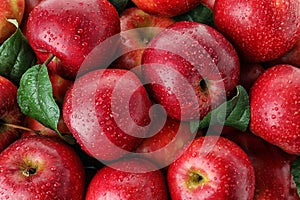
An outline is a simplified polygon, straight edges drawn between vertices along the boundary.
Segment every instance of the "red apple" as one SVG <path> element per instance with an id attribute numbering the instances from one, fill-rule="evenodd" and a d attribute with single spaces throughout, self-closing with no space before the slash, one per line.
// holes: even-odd
<path id="1" fill-rule="evenodd" d="M 33 9 L 35 7 L 43 0 L 25 0 L 25 8 L 23 17 L 22 22 L 20 27 L 22 31 L 22 32 L 26 37 L 27 31 L 27 26 L 29 14 Z"/>
<path id="2" fill-rule="evenodd" d="M 25 8 L 25 0 L 4 0 L 6 1 L 1 1 L 0 8 L 0 44 L 3 42 L 9 37 L 16 31 L 16 26 L 6 20 L 9 19 L 16 19 L 19 24 L 21 24 Z"/>
<path id="3" fill-rule="evenodd" d="M 81 200 L 83 199 L 85 178 L 84 171 L 81 161 L 74 150 L 66 144 L 49 138 L 38 136 L 33 136 L 19 139 L 12 144 L 0 154 L 0 199 L 16 200 L 17 199 L 66 199 Z"/>
<path id="4" fill-rule="evenodd" d="M 15 140 L 19 137 L 19 132 L 18 130 L 13 128 L 6 125 L 4 124 L 20 125 L 22 122 L 24 116 L 21 112 L 17 103 L 17 88 L 12 82 L 5 78 L 1 76 L 0 77 L 0 152 L 4 149 Z"/>
<path id="5" fill-rule="evenodd" d="M 61 138 L 60 135 L 53 130 L 47 127 L 46 127 L 38 121 L 33 118 L 29 117 L 30 116 L 25 116 L 24 122 L 24 126 L 34 131 L 23 131 L 22 133 L 22 137 L 28 137 L 26 136 L 36 135 L 35 131 L 38 131 L 38 134 L 41 135 L 52 137 Z M 62 135 L 70 134 L 70 132 L 65 123 L 62 117 L 62 115 L 59 119 L 58 124 L 58 129 Z"/>
<path id="6" fill-rule="evenodd" d="M 63 105 L 63 117 L 66 124 L 70 131 L 81 146 L 87 153 L 97 159 L 104 161 L 115 160 L 136 149 L 146 135 L 150 121 L 149 110 L 152 104 L 145 89 L 135 74 L 127 70 L 117 69 L 99 69 L 86 74 L 76 80 L 73 86 L 67 91 Z"/>
<path id="7" fill-rule="evenodd" d="M 28 40 L 38 58 L 39 62 L 44 62 L 49 56 L 51 54 L 55 55 L 59 60 L 60 64 L 56 70 L 58 74 L 64 78 L 75 79 L 76 76 L 83 62 L 92 50 L 99 45 L 105 40 L 120 32 L 120 20 L 117 12 L 113 5 L 106 0 L 90 0 L 86 1 L 76 0 L 69 1 L 53 0 L 47 0 L 41 2 L 31 11 L 27 26 L 27 34 Z M 104 48 L 98 49 L 97 65 L 93 65 L 92 67 L 97 67 L 104 63 L 107 59 L 111 58 L 117 47 L 115 38 L 108 41 L 109 48 Z M 92 68 L 87 68 L 81 71 L 88 70 Z"/>
<path id="8" fill-rule="evenodd" d="M 289 64 L 294 66 L 300 68 L 300 39 L 299 39 L 290 51 L 285 54 L 277 59 L 271 61 L 266 64 L 273 66 L 271 65 L 282 64 Z"/>
<path id="9" fill-rule="evenodd" d="M 152 170 L 156 168 L 152 163 L 142 159 L 133 159 L 117 161 L 109 166 L 106 166 L 99 170 L 93 178 L 90 183 L 87 190 L 86 199 L 91 200 L 96 200 L 100 199 L 105 200 L 117 199 L 128 200 L 168 200 L 165 180 L 162 174 L 159 170 Z"/>
<path id="10" fill-rule="evenodd" d="M 292 66 L 282 64 L 284 65 L 277 65 L 267 69 L 255 82 L 252 87 L 250 93 L 250 128 L 253 133 L 263 138 L 268 142 L 281 148 L 288 153 L 300 155 L 300 87 L 300 69 Z"/>
<path id="11" fill-rule="evenodd" d="M 241 63 L 240 72 L 240 80 L 239 84 L 240 84 L 248 91 L 249 91 L 255 81 L 265 70 L 262 66 L 261 64 L 257 63 Z"/>
<path id="12" fill-rule="evenodd" d="M 195 138 L 197 134 L 191 132 L 190 127 L 188 122 L 182 122 L 169 118 L 168 117 L 166 121 L 161 129 L 157 131 L 155 127 L 150 129 L 150 133 L 154 135 L 145 139 L 144 139 L 143 143 L 138 147 L 136 151 L 139 155 L 144 157 L 150 160 L 156 164 L 159 168 L 163 168 L 169 165 L 178 158 L 180 152 L 182 152 L 183 147 L 189 143 Z"/>
<path id="13" fill-rule="evenodd" d="M 174 19 L 163 17 L 159 17 L 145 13 L 144 11 L 135 7 L 131 7 L 123 11 L 120 17 L 121 27 L 121 34 L 120 32 L 121 39 L 121 43 L 122 51 L 120 52 L 121 56 L 114 64 L 114 67 L 131 70 L 141 77 L 140 67 L 142 54 L 144 49 L 151 39 L 159 32 L 176 21 L 172 20 Z"/>
<path id="14" fill-rule="evenodd" d="M 73 82 L 74 81 L 72 81 L 65 79 L 59 75 L 53 72 L 49 71 L 49 76 L 52 87 L 52 90 L 53 96 L 56 102 L 60 105 L 62 105 L 66 91 L 72 86 Z"/>
<path id="15" fill-rule="evenodd" d="M 214 7 L 214 26 L 221 32 L 232 42 L 243 59 L 252 62 L 259 62 L 272 60 L 281 56 L 291 49 L 300 36 L 300 2 L 296 0 L 272 1 L 266 0 L 216 0 Z"/>
<path id="16" fill-rule="evenodd" d="M 242 199 L 247 200 L 252 200 L 254 195 L 254 187 L 255 183 L 254 170 L 250 160 L 246 153 L 235 143 L 225 138 L 216 136 L 205 136 L 195 139 L 192 143 L 182 155 L 182 156 L 170 165 L 168 171 L 168 182 L 170 194 L 172 200 L 191 199 L 204 199 L 208 200 L 223 199 L 238 200 Z"/>
<path id="17" fill-rule="evenodd" d="M 172 17 L 185 13 L 199 5 L 201 1 L 197 0 L 174 1 L 165 0 L 132 0 L 133 3 L 138 7 L 147 13 L 159 16 L 168 17 Z"/>
<path id="18" fill-rule="evenodd" d="M 194 22 L 176 22 L 161 32 L 152 39 L 143 53 L 142 62 L 142 72 L 146 83 L 149 83 L 149 90 L 152 98 L 164 107 L 169 116 L 178 120 L 187 120 L 203 118 L 209 111 L 225 101 L 227 96 L 234 90 L 239 80 L 239 73 L 240 69 L 238 56 L 234 48 L 221 34 L 211 27 L 206 25 Z"/>
<path id="19" fill-rule="evenodd" d="M 291 174 L 291 165 L 296 156 L 294 156 L 286 153 L 279 148 L 265 141 L 259 137 L 254 135 L 250 132 L 240 132 L 237 131 L 226 134 L 225 137 L 238 144 L 247 154 L 250 158 L 252 162 L 255 172 L 255 193 L 254 200 L 271 200 L 280 199 L 299 200 L 300 198 L 297 193 L 297 190 Z"/>

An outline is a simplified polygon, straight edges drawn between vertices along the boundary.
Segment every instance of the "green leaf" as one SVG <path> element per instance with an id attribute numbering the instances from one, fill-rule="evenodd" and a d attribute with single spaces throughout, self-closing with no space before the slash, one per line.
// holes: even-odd
<path id="1" fill-rule="evenodd" d="M 174 19 L 176 21 L 191 21 L 206 24 L 212 26 L 213 26 L 213 12 L 208 7 L 203 4 L 200 4 L 200 5 L 193 9 L 188 12 L 181 15 L 175 16 Z"/>
<path id="2" fill-rule="evenodd" d="M 0 75 L 1 75 L 7 78 L 12 81 L 15 85 L 19 85 L 19 82 L 22 75 L 31 67 L 36 64 L 36 59 L 35 54 L 28 42 L 27 40 L 22 33 L 20 29 L 17 29 L 15 33 L 3 43 L 0 47 Z"/>
<path id="3" fill-rule="evenodd" d="M 115 7 L 119 14 L 123 12 L 126 6 L 127 6 L 128 0 L 109 0 L 111 4 Z"/>
<path id="4" fill-rule="evenodd" d="M 291 170 L 294 182 L 295 182 L 298 194 L 300 197 L 300 157 L 297 157 L 292 164 L 292 166 Z"/>
<path id="5" fill-rule="evenodd" d="M 17 96 L 18 103 L 23 113 L 35 119 L 41 123 L 45 126 L 50 128 L 54 130 L 59 133 L 57 126 L 60 115 L 60 110 L 53 97 L 52 88 L 47 69 L 46 65 L 36 65 L 31 68 L 27 70 L 21 78 Z"/>
<path id="6" fill-rule="evenodd" d="M 238 85 L 236 89 L 237 89 L 237 92 L 235 96 L 230 100 L 226 102 L 225 102 L 215 109 L 213 110 L 205 116 L 202 120 L 198 121 L 192 121 L 190 124 L 190 128 L 191 130 L 195 130 L 196 128 L 201 129 L 207 128 L 211 125 L 220 125 L 229 126 L 233 127 L 242 131 L 246 131 L 248 127 L 250 119 L 250 108 L 249 97 L 247 91 L 240 85 Z"/>

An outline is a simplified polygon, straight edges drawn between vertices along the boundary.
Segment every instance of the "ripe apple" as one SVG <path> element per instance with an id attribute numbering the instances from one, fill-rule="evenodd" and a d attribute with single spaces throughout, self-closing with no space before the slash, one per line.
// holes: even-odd
<path id="1" fill-rule="evenodd" d="M 151 14 L 164 17 L 172 17 L 185 13 L 199 5 L 201 1 L 197 0 L 176 1 L 160 0 L 150 0 L 152 1 L 146 0 L 132 0 L 132 1 L 137 7 L 141 9 L 145 12 Z"/>
<path id="2" fill-rule="evenodd" d="M 6 124 L 20 125 L 22 122 L 24 117 L 20 110 L 18 105 L 17 102 L 17 88 L 12 82 L 5 78 L 1 76 L 0 77 L 0 152 L 4 149 L 15 140 L 19 137 L 19 132 L 18 130 L 8 126 Z"/>
<path id="3" fill-rule="evenodd" d="M 203 137 L 196 138 L 181 156 L 181 157 L 174 162 L 169 166 L 167 179 L 171 198 L 172 200 L 191 199 L 201 199 L 212 200 L 219 199 L 252 200 L 254 195 L 254 189 L 255 181 L 254 170 L 250 159 L 244 151 L 235 143 L 225 138 L 216 136 L 201 136 Z"/>
<path id="4" fill-rule="evenodd" d="M 72 134 L 83 149 L 88 154 L 99 160 L 104 161 L 115 160 L 136 149 L 146 135 L 150 124 L 150 119 L 149 110 L 152 104 L 145 89 L 140 81 L 134 73 L 127 70 L 117 69 L 99 69 L 86 74 L 77 79 L 72 87 L 67 91 L 63 105 L 63 117 L 66 124 Z"/>
<path id="5" fill-rule="evenodd" d="M 76 75 L 85 59 L 93 49 L 107 39 L 120 32 L 120 20 L 117 12 L 113 5 L 106 0 L 90 0 L 86 1 L 76 0 L 69 1 L 53 0 L 47 0 L 41 2 L 30 12 L 27 27 L 27 34 L 28 40 L 38 58 L 39 62 L 43 62 L 48 59 L 49 55 L 53 53 L 60 62 L 57 69 L 57 73 L 64 78 L 71 79 L 75 79 Z M 91 67 L 97 67 L 102 65 L 107 59 L 111 58 L 117 47 L 116 43 L 116 39 L 111 39 L 108 44 L 111 48 L 106 48 L 98 49 L 97 65 Z M 86 72 L 92 68 L 87 68 L 81 71 Z"/>
<path id="6" fill-rule="evenodd" d="M 265 141 L 261 138 L 251 133 L 250 131 L 244 132 L 235 131 L 224 135 L 227 138 L 231 140 L 240 146 L 247 154 L 251 160 L 254 168 L 255 174 L 255 193 L 254 200 L 260 200 L 262 199 L 267 200 L 282 199 L 299 200 L 300 198 L 297 193 L 297 190 L 291 174 L 291 165 L 296 156 L 288 154 L 279 148 Z"/>
<path id="7" fill-rule="evenodd" d="M 66 199 L 81 200 L 83 199 L 85 178 L 83 166 L 80 159 L 72 148 L 65 143 L 52 139 L 40 136 L 33 136 L 31 137 L 21 138 L 13 143 L 0 154 L 0 199 L 16 200 L 17 199 Z"/>
<path id="8" fill-rule="evenodd" d="M 260 75 L 253 85 L 250 91 L 250 131 L 263 138 L 268 142 L 281 148 L 288 153 L 300 155 L 300 102 L 300 69 L 290 65 L 281 64 L 283 65 L 276 65 L 267 69 L 262 75 Z"/>
<path id="9" fill-rule="evenodd" d="M 24 137 L 30 136 L 32 135 L 36 135 L 35 131 L 38 131 L 38 134 L 41 135 L 52 137 L 61 138 L 60 135 L 53 130 L 47 127 L 46 127 L 38 121 L 33 118 L 29 117 L 30 116 L 25 116 L 24 123 L 23 123 L 26 128 L 33 130 L 34 131 L 28 131 L 30 130 L 23 131 L 21 136 Z M 64 121 L 62 115 L 61 115 L 58 122 L 58 129 L 62 135 L 71 134 Z"/>
<path id="10" fill-rule="evenodd" d="M 86 199 L 91 200 L 96 200 L 100 199 L 105 200 L 117 199 L 128 200 L 149 200 L 147 199 L 156 200 L 168 200 L 165 180 L 160 170 L 153 170 L 157 167 L 151 163 L 145 160 L 136 158 L 131 159 L 118 161 L 102 168 L 98 171 L 91 181 L 89 185 L 87 190 Z"/>
<path id="11" fill-rule="evenodd" d="M 271 61 L 267 63 L 268 65 L 285 64 L 289 64 L 294 66 L 300 68 L 300 38 L 293 47 L 292 49 L 282 56 L 277 59 Z"/>
<path id="12" fill-rule="evenodd" d="M 240 84 L 248 91 L 249 91 L 256 79 L 265 71 L 264 67 L 262 67 L 262 65 L 258 63 L 241 63 L 240 72 L 240 80 L 239 84 Z"/>
<path id="13" fill-rule="evenodd" d="M 154 163 L 160 168 L 166 167 L 179 157 L 179 152 L 182 152 L 183 147 L 192 141 L 197 135 L 197 133 L 192 133 L 188 122 L 182 122 L 169 118 L 167 118 L 164 125 L 160 130 L 156 130 L 156 127 L 151 127 L 149 133 L 153 134 L 151 137 L 145 138 L 142 144 L 138 147 L 136 151 L 139 155 L 144 157 L 150 160 Z M 157 123 L 153 125 L 159 125 Z"/>
<path id="14" fill-rule="evenodd" d="M 131 70 L 141 77 L 140 67 L 142 54 L 144 49 L 151 39 L 159 32 L 176 21 L 172 20 L 174 19 L 163 17 L 159 17 L 152 15 L 146 13 L 140 9 L 135 7 L 130 7 L 123 11 L 120 17 L 121 29 L 121 34 L 120 32 L 121 40 L 121 45 L 122 49 L 120 53 L 121 57 L 116 60 L 113 67 Z"/>
<path id="15" fill-rule="evenodd" d="M 142 72 L 144 77 L 145 83 L 149 83 L 148 88 L 153 99 L 164 107 L 169 116 L 178 120 L 189 120 L 202 118 L 210 111 L 226 100 L 226 98 L 235 88 L 239 80 L 239 76 L 240 68 L 238 56 L 232 45 L 218 32 L 213 28 L 209 26 L 195 22 L 177 22 L 171 25 L 156 35 L 150 42 L 144 52 L 142 58 Z"/>
<path id="16" fill-rule="evenodd" d="M 52 90 L 53 96 L 56 102 L 60 105 L 62 105 L 66 91 L 72 86 L 73 82 L 74 81 L 72 81 L 65 79 L 56 73 L 53 72 L 48 70 L 49 78 L 52 86 Z"/>
<path id="17" fill-rule="evenodd" d="M 291 49 L 300 36 L 300 1 L 296 0 L 273 1 L 265 0 L 216 0 L 214 7 L 214 26 L 227 37 L 235 46 L 243 59 L 247 61 L 254 62 L 270 61 L 281 56 Z"/>
<path id="18" fill-rule="evenodd" d="M 0 44 L 6 40 L 9 37 L 16 31 L 16 26 L 6 20 L 9 19 L 16 19 L 19 24 L 21 24 L 25 8 L 25 0 L 4 0 L 6 1 L 2 1 L 0 5 Z"/>
<path id="19" fill-rule="evenodd" d="M 22 21 L 20 28 L 21 28 L 23 34 L 26 36 L 27 32 L 27 26 L 29 14 L 33 9 L 35 7 L 43 0 L 25 0 L 25 8 L 23 16 Z"/>

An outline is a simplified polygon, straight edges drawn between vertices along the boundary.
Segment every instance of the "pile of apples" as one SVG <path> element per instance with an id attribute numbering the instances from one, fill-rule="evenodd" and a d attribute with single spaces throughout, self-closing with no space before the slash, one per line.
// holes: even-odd
<path id="1" fill-rule="evenodd" d="M 183 1 L 155 0 L 110 0 L 5 0 L 0 3 L 0 199 L 23 200 L 43 199 L 90 200 L 98 199 L 119 200 L 186 200 L 190 199 L 235 200 L 300 200 L 300 163 L 298 159 L 300 149 L 300 0 L 187 0 Z"/>

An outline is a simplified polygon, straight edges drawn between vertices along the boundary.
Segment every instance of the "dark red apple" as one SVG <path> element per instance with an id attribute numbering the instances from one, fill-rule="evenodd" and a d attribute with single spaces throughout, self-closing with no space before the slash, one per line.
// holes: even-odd
<path id="1" fill-rule="evenodd" d="M 72 86 L 73 82 L 74 81 L 72 81 L 65 79 L 59 75 L 53 72 L 54 71 L 49 71 L 49 78 L 52 86 L 52 90 L 53 96 L 56 102 L 60 105 L 62 105 L 66 91 Z"/>
<path id="2" fill-rule="evenodd" d="M 65 78 L 72 79 L 74 80 L 83 62 L 92 50 L 99 45 L 105 40 L 120 32 L 120 20 L 117 12 L 113 5 L 106 0 L 90 0 L 86 1 L 76 0 L 69 1 L 53 0 L 47 0 L 39 3 L 30 13 L 27 25 L 27 34 L 28 40 L 38 58 L 39 62 L 45 62 L 51 53 L 58 58 L 60 63 L 56 70 L 59 75 Z M 111 58 L 118 45 L 115 44 L 116 38 L 108 41 L 109 48 L 104 48 L 98 49 L 97 65 L 93 65 L 92 67 L 97 67 L 106 62 L 107 59 Z M 88 67 L 82 71 L 92 69 Z"/>
<path id="3" fill-rule="evenodd" d="M 280 64 L 289 64 L 294 66 L 300 68 L 300 39 L 299 39 L 290 51 L 285 54 L 277 59 L 271 61 L 266 64 L 270 66 Z"/>
<path id="4" fill-rule="evenodd" d="M 239 84 L 240 84 L 248 91 L 249 91 L 256 79 L 265 71 L 264 67 L 262 67 L 262 65 L 258 63 L 241 63 L 240 72 L 240 79 Z"/>
<path id="5" fill-rule="evenodd" d="M 297 190 L 291 174 L 291 165 L 296 156 L 288 154 L 279 148 L 265 141 L 259 137 L 254 135 L 250 131 L 244 132 L 235 131 L 224 135 L 227 138 L 231 140 L 240 146 L 247 154 L 251 160 L 254 168 L 255 174 L 255 193 L 254 200 L 273 200 L 277 199 L 284 200 L 282 199 L 291 200 L 299 200 L 300 198 L 297 193 Z"/>
<path id="6" fill-rule="evenodd" d="M 126 200 L 168 200 L 165 180 L 160 170 L 154 170 L 156 167 L 151 163 L 145 160 L 141 159 L 133 159 L 117 161 L 109 166 L 106 166 L 99 170 L 93 178 L 90 183 L 87 190 L 86 199 L 91 200 L 96 200 L 100 199 L 105 200 L 119 199 Z"/>
<path id="7" fill-rule="evenodd" d="M 20 109 L 17 103 L 17 87 L 9 80 L 1 76 L 0 77 L 0 152 L 4 149 L 15 140 L 19 137 L 19 132 L 18 130 L 7 125 L 5 124 L 20 125 L 22 122 L 24 117 L 20 110 Z"/>
<path id="8" fill-rule="evenodd" d="M 235 46 L 243 59 L 247 61 L 254 62 L 270 61 L 279 57 L 289 51 L 300 37 L 300 2 L 296 0 L 272 1 L 266 0 L 216 0 L 214 7 L 214 26 L 227 37 Z"/>
<path id="9" fill-rule="evenodd" d="M 163 126 L 159 131 L 155 127 L 151 127 L 149 132 L 154 135 L 145 139 L 142 144 L 138 147 L 136 152 L 141 156 L 145 157 L 155 163 L 159 168 L 163 168 L 168 166 L 175 160 L 177 159 L 180 154 L 178 153 L 183 151 L 182 148 L 192 141 L 195 137 L 199 135 L 199 134 L 191 132 L 190 127 L 188 122 L 182 122 L 169 118 L 168 117 Z"/>
<path id="10" fill-rule="evenodd" d="M 159 16 L 168 17 L 173 17 L 186 12 L 194 8 L 202 2 L 198 0 L 173 1 L 165 0 L 132 0 L 133 3 L 138 7 L 147 13 Z"/>
<path id="11" fill-rule="evenodd" d="M 140 145 L 148 130 L 148 124 L 150 124 L 149 110 L 152 104 L 145 89 L 140 81 L 135 74 L 127 70 L 117 69 L 99 69 L 86 74 L 76 80 L 74 84 L 66 94 L 63 106 L 63 117 L 66 124 L 70 131 L 81 146 L 87 153 L 97 159 L 104 161 L 113 160 L 117 159 L 134 150 Z"/>
<path id="12" fill-rule="evenodd" d="M 117 59 L 114 64 L 114 67 L 131 70 L 141 77 L 140 67 L 142 54 L 144 49 L 151 39 L 159 32 L 176 21 L 172 20 L 174 19 L 163 17 L 159 17 L 146 13 L 140 9 L 135 7 L 130 7 L 123 11 L 120 17 L 121 27 L 121 34 L 120 32 L 121 40 L 121 45 L 122 49 L 120 53 L 121 57 Z"/>
<path id="13" fill-rule="evenodd" d="M 250 91 L 250 128 L 253 133 L 263 138 L 268 142 L 281 148 L 288 153 L 300 155 L 300 69 L 292 66 L 282 64 L 284 65 L 277 65 L 267 69 L 254 83 Z"/>
<path id="14" fill-rule="evenodd" d="M 37 134 L 36 131 L 38 131 L 38 134 L 51 137 L 61 138 L 61 136 L 53 130 L 47 127 L 46 127 L 38 121 L 33 118 L 29 117 L 30 116 L 25 116 L 24 123 L 23 122 L 24 127 L 29 129 L 33 131 L 31 131 L 27 130 L 22 132 L 22 137 L 25 137 Z M 64 121 L 62 117 L 63 116 L 60 116 L 57 127 L 58 127 L 58 129 L 62 135 L 71 134 Z"/>
<path id="15" fill-rule="evenodd" d="M 149 84 L 148 88 L 153 99 L 164 107 L 169 116 L 178 120 L 189 120 L 202 118 L 210 111 L 226 100 L 226 98 L 235 88 L 239 80 L 240 70 L 239 60 L 236 52 L 232 45 L 217 31 L 213 28 L 206 25 L 195 22 L 176 22 L 161 32 L 152 39 L 145 50 L 142 57 L 142 72 L 146 83 Z"/>
<path id="16" fill-rule="evenodd" d="M 83 200 L 85 179 L 83 166 L 80 159 L 72 148 L 66 144 L 49 138 L 38 136 L 33 136 L 31 137 L 21 138 L 13 143 L 0 154 L 0 199 L 16 200 L 19 199 L 64 199 Z"/>
<path id="17" fill-rule="evenodd" d="M 27 26 L 29 14 L 33 9 L 35 7 L 43 0 L 25 0 L 25 8 L 23 17 L 22 22 L 20 27 L 22 31 L 22 32 L 26 37 L 27 31 Z"/>
<path id="18" fill-rule="evenodd" d="M 204 136 L 195 139 L 179 159 L 178 159 L 169 166 L 168 173 L 168 183 L 170 194 L 172 200 L 195 199 L 200 199 L 213 200 L 217 199 L 240 200 L 252 200 L 254 196 L 254 189 L 255 181 L 254 170 L 250 159 L 246 153 L 235 143 L 225 138 L 216 136 Z"/>

